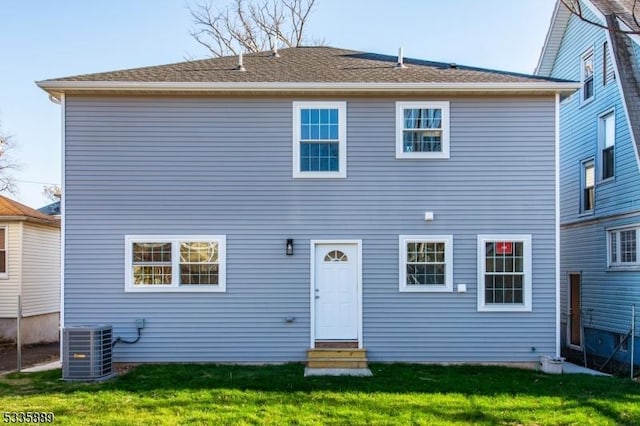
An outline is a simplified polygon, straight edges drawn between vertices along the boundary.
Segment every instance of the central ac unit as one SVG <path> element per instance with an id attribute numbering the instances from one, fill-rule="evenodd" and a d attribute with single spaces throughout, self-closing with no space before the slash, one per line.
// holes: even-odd
<path id="1" fill-rule="evenodd" d="M 108 325 L 95 325 L 91 326 L 72 326 L 64 328 L 63 333 L 63 379 L 70 381 L 93 381 L 106 380 L 114 375 L 112 365 L 112 327 Z"/>

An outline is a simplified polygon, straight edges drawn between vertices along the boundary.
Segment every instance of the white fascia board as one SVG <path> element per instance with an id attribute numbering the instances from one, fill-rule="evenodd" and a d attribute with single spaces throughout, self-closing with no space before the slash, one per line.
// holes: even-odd
<path id="1" fill-rule="evenodd" d="M 566 26 L 566 22 L 560 22 L 559 17 L 559 10 L 562 5 L 561 0 L 556 0 L 556 2 L 552 15 L 546 36 L 537 65 L 534 72 L 535 75 L 539 75 L 550 76 L 551 68 L 547 64 L 553 56 L 554 62 L 557 54 L 557 48 L 552 52 L 549 46 L 552 39 L 560 29 L 559 26 L 562 26 L 562 31 L 563 33 Z M 545 70 L 541 74 L 541 70 L 544 66 Z"/>
<path id="2" fill-rule="evenodd" d="M 39 87 L 55 95 L 69 91 L 118 91 L 122 92 L 131 91 L 197 92 L 208 91 L 247 92 L 260 92 L 271 93 L 285 91 L 326 92 L 344 91 L 365 92 L 375 91 L 382 92 L 415 91 L 436 92 L 493 92 L 500 93 L 509 92 L 546 93 L 553 92 L 558 93 L 573 92 L 581 86 L 579 82 L 552 82 L 480 83 L 316 83 L 240 82 L 139 82 L 117 81 L 43 81 L 37 83 Z"/>

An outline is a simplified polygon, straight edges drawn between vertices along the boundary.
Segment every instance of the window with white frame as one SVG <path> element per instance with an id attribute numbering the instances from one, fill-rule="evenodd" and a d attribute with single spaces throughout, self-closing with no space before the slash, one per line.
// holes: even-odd
<path id="1" fill-rule="evenodd" d="M 0 278 L 8 278 L 7 252 L 7 228 L 3 227 L 0 227 Z"/>
<path id="2" fill-rule="evenodd" d="M 601 176 L 602 180 L 613 178 L 615 174 L 615 119 L 614 112 L 609 113 L 600 117 L 600 135 L 601 159 L 600 157 L 601 165 Z"/>
<path id="3" fill-rule="evenodd" d="M 608 230 L 608 265 L 613 268 L 618 267 L 636 267 L 640 266 L 640 260 L 638 257 L 638 252 L 640 239 L 638 236 L 639 226 L 625 228 Z"/>
<path id="4" fill-rule="evenodd" d="M 346 102 L 293 102 L 293 178 L 346 178 Z"/>
<path id="5" fill-rule="evenodd" d="M 453 287 L 453 239 L 451 235 L 430 236 L 418 235 L 420 236 L 400 235 L 399 240 L 400 259 L 399 264 L 399 275 L 400 279 L 399 291 L 404 292 L 451 292 Z"/>
<path id="6" fill-rule="evenodd" d="M 581 95 L 581 101 L 584 102 L 590 101 L 594 95 L 594 56 L 592 48 L 581 56 L 581 80 L 582 84 Z"/>
<path id="7" fill-rule="evenodd" d="M 532 311 L 532 282 L 531 235 L 478 235 L 478 311 Z"/>
<path id="8" fill-rule="evenodd" d="M 582 162 L 581 165 L 581 189 L 580 200 L 581 204 L 580 209 L 580 213 L 589 213 L 593 212 L 595 205 L 595 167 L 593 158 Z"/>
<path id="9" fill-rule="evenodd" d="M 396 102 L 396 159 L 449 159 L 449 102 L 441 102 Z"/>
<path id="10" fill-rule="evenodd" d="M 226 287 L 225 261 L 226 255 L 226 236 L 125 236 L 125 254 L 127 275 L 125 281 L 125 291 L 129 292 L 142 291 L 168 291 L 213 292 L 225 291 Z"/>

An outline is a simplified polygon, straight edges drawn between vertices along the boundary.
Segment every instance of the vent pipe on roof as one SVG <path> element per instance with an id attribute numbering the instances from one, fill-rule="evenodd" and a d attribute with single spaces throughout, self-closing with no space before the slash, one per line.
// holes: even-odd
<path id="1" fill-rule="evenodd" d="M 270 37 L 271 45 L 273 46 L 272 50 L 272 54 L 271 56 L 276 58 L 280 57 L 280 56 L 278 52 L 277 42 L 277 38 L 276 38 L 272 36 Z"/>
<path id="2" fill-rule="evenodd" d="M 241 51 L 238 56 L 238 65 L 236 68 L 237 70 L 242 71 L 246 71 L 245 67 L 243 65 L 243 55 Z"/>
<path id="3" fill-rule="evenodd" d="M 395 68 L 397 69 L 406 68 L 406 67 L 404 64 L 403 52 L 403 48 L 401 46 L 399 49 L 398 56 L 398 60 L 397 64 Z"/>
<path id="4" fill-rule="evenodd" d="M 449 65 L 451 69 L 455 69 L 457 68 L 457 64 L 455 63 L 450 63 Z"/>

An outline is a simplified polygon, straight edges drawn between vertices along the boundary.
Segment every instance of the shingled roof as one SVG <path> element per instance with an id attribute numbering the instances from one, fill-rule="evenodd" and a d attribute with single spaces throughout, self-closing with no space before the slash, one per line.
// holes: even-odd
<path id="1" fill-rule="evenodd" d="M 271 51 L 243 55 L 244 70 L 238 70 L 239 56 L 230 56 L 148 67 L 53 79 L 38 82 L 39 86 L 51 93 L 93 89 L 128 90 L 135 88 L 178 89 L 220 89 L 232 87 L 250 89 L 263 85 L 262 89 L 289 87 L 314 86 L 327 88 L 384 85 L 392 87 L 426 85 L 432 87 L 444 86 L 491 85 L 498 87 L 517 86 L 521 88 L 528 85 L 538 88 L 569 90 L 566 81 L 536 76 L 407 58 L 403 59 L 405 67 L 397 67 L 398 57 L 329 47 L 298 47 L 279 50 L 277 57 Z"/>
<path id="2" fill-rule="evenodd" d="M 36 210 L 4 196 L 0 195 L 0 220 L 9 221 L 30 221 L 57 227 L 61 226 L 59 220 L 57 219 L 42 213 Z"/>

